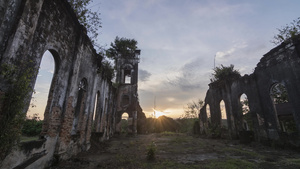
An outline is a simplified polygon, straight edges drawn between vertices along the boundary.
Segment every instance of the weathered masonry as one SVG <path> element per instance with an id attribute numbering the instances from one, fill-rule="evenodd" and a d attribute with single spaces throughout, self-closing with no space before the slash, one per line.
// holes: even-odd
<path id="1" fill-rule="evenodd" d="M 69 158 L 73 155 L 90 148 L 92 132 L 98 140 L 109 139 L 116 131 L 122 113 L 126 111 L 133 120 L 130 129 L 133 133 L 137 132 L 139 117 L 144 118 L 137 96 L 137 80 L 138 64 L 137 60 L 132 62 L 125 59 L 120 66 L 121 76 L 129 75 L 132 83 L 121 85 L 119 89 L 114 87 L 106 72 L 101 66 L 102 56 L 98 55 L 86 33 L 85 28 L 79 24 L 75 14 L 66 0 L 5 0 L 0 2 L 0 119 L 1 131 L 9 130 L 7 126 L 14 119 L 27 111 L 43 54 L 48 51 L 52 54 L 55 61 L 55 69 L 48 97 L 47 105 L 45 110 L 43 127 L 40 140 L 24 143 L 8 155 L 0 158 L 0 168 L 43 168 L 48 166 L 56 160 Z M 13 143 L 17 140 L 8 140 Z"/>
<path id="2" fill-rule="evenodd" d="M 116 79 L 116 83 L 118 86 L 117 99 L 116 122 L 116 132 L 121 133 L 121 119 L 123 114 L 126 113 L 128 114 L 128 133 L 137 134 L 137 126 L 143 126 L 138 124 L 138 120 L 139 118 L 139 123 L 143 123 L 146 118 L 139 105 L 137 92 L 138 72 L 138 66 L 139 60 L 140 50 L 136 50 L 134 55 L 124 56 L 118 57 L 116 61 L 116 66 L 117 72 Z M 144 130 L 143 128 L 139 128 L 139 132 L 143 132 Z"/>
<path id="3" fill-rule="evenodd" d="M 201 134 L 208 134 L 215 129 L 222 126 L 222 122 L 220 103 L 223 99 L 225 105 L 227 121 L 226 125 L 228 129 L 228 136 L 231 138 L 239 138 L 245 141 L 244 136 L 248 136 L 252 133 L 255 140 L 260 142 L 298 147 L 300 146 L 299 132 L 300 130 L 300 76 L 300 36 L 283 43 L 264 55 L 251 75 L 246 75 L 238 79 L 232 81 L 228 81 L 221 84 L 211 83 L 207 92 L 204 106 L 201 110 L 199 115 L 200 121 Z M 242 94 L 246 95 L 248 100 L 249 110 L 249 114 L 243 114 L 240 98 Z M 280 101 L 280 94 L 285 94 L 285 99 Z M 275 95 L 271 93 L 275 91 Z"/>

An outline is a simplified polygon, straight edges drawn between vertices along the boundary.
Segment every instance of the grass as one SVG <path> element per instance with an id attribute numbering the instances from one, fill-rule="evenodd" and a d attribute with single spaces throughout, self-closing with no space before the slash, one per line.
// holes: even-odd
<path id="1" fill-rule="evenodd" d="M 299 167 L 300 169 L 300 159 L 296 159 L 292 158 L 294 159 L 286 159 L 286 162 L 289 164 L 295 165 Z"/>
<path id="2" fill-rule="evenodd" d="M 40 138 L 37 136 L 29 137 L 25 136 L 21 136 L 20 142 L 27 142 L 37 140 Z"/>
<path id="3" fill-rule="evenodd" d="M 141 164 L 141 168 L 150 169 L 174 169 L 172 168 L 177 169 L 198 169 L 202 167 L 198 164 L 185 164 L 179 163 L 169 160 L 160 160 L 159 162 L 153 163 L 145 163 Z"/>
<path id="4" fill-rule="evenodd" d="M 161 136 L 174 136 L 178 135 L 178 133 L 167 131 L 163 131 L 165 132 L 162 132 L 158 135 Z"/>
<path id="5" fill-rule="evenodd" d="M 263 158 L 263 156 L 257 153 L 252 151 L 248 151 L 243 149 L 237 148 L 233 148 L 229 147 L 231 148 L 225 147 L 227 148 L 223 148 L 222 151 L 228 153 L 229 153 L 235 156 L 244 156 L 248 158 L 249 159 L 259 159 Z"/>
<path id="6" fill-rule="evenodd" d="M 204 168 L 209 169 L 241 169 L 239 168 L 248 169 L 253 169 L 258 167 L 257 165 L 248 161 L 241 159 L 233 159 L 229 158 L 231 159 L 219 160 L 210 160 L 210 162 L 208 164 L 204 165 Z"/>
<path id="7" fill-rule="evenodd" d="M 242 145 L 231 144 L 228 147 L 228 143 L 221 140 L 216 140 L 196 138 L 189 135 L 169 132 L 166 132 L 154 135 L 146 135 L 134 138 L 126 138 L 120 142 L 114 142 L 114 146 L 109 147 L 108 155 L 115 154 L 113 157 L 108 158 L 103 161 L 99 162 L 98 168 L 136 168 L 155 169 L 176 168 L 192 169 L 196 168 L 203 169 L 241 169 L 276 168 L 288 168 L 286 169 L 300 168 L 300 155 L 293 153 L 292 156 L 284 152 L 263 151 Z M 89 168 L 87 166 L 81 168 Z"/>

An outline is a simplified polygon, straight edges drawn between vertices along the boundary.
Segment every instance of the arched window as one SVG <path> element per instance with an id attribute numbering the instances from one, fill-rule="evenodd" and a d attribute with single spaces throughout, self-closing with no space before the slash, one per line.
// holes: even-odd
<path id="1" fill-rule="evenodd" d="M 252 119 L 251 114 L 249 113 L 250 111 L 248 99 L 246 95 L 247 94 L 243 94 L 240 96 L 239 103 L 239 110 L 240 116 L 244 117 L 242 118 L 243 128 L 245 130 L 253 130 Z"/>
<path id="2" fill-rule="evenodd" d="M 223 119 L 227 119 L 226 110 L 225 103 L 223 99 L 220 103 L 221 117 Z"/>
<path id="3" fill-rule="evenodd" d="M 27 115 L 27 120 L 32 124 L 37 124 L 34 126 L 36 129 L 34 135 L 38 135 L 42 133 L 45 134 L 48 130 L 50 107 L 53 97 L 53 91 L 54 85 L 52 85 L 52 81 L 57 77 L 56 74 L 57 70 L 55 70 L 56 66 L 55 62 L 58 58 L 58 54 L 54 51 L 51 50 L 51 53 L 48 49 L 43 55 L 39 67 L 38 73 L 34 87 L 34 91 L 32 97 L 29 108 L 26 115 Z M 27 135 L 24 131 L 28 131 L 25 127 L 29 125 L 24 125 L 23 128 L 23 132 L 22 134 Z M 42 130 L 43 127 L 43 132 Z"/>
<path id="4" fill-rule="evenodd" d="M 211 122 L 211 116 L 210 107 L 208 103 L 206 106 L 206 110 L 208 121 Z"/>
<path id="5" fill-rule="evenodd" d="M 223 99 L 220 103 L 221 118 L 221 122 L 222 126 L 228 127 L 226 126 L 228 126 L 227 121 L 227 119 L 226 108 L 225 103 Z"/>
<path id="6" fill-rule="evenodd" d="M 79 82 L 78 87 L 78 93 L 77 102 L 76 104 L 74 118 L 72 130 L 71 134 L 74 135 L 78 134 L 79 126 L 82 121 L 83 118 L 80 116 L 83 116 L 83 114 L 85 102 L 87 87 L 87 80 L 84 78 Z"/>
<path id="7" fill-rule="evenodd" d="M 121 81 L 125 84 L 131 84 L 132 76 L 132 72 L 133 68 L 132 65 L 128 64 L 124 64 L 126 65 L 123 65 L 123 71 L 122 69 L 123 73 L 123 78 L 122 76 L 123 81 Z"/>
<path id="8" fill-rule="evenodd" d="M 53 77 L 55 65 L 54 58 L 50 51 L 47 50 L 43 55 L 42 58 L 36 81 L 34 88 L 34 92 L 31 99 L 30 106 L 27 113 L 27 117 L 30 118 L 35 116 L 42 120 L 44 119 L 44 113 L 47 103 L 50 88 Z"/>
<path id="9" fill-rule="evenodd" d="M 276 84 L 273 84 L 270 90 L 270 96 L 272 100 L 274 107 L 274 109 L 282 131 L 285 132 L 290 133 L 297 132 L 297 129 L 295 121 L 293 115 L 292 110 L 293 110 L 292 106 L 289 102 L 288 93 L 286 88 L 283 84 L 279 83 L 274 83 Z"/>

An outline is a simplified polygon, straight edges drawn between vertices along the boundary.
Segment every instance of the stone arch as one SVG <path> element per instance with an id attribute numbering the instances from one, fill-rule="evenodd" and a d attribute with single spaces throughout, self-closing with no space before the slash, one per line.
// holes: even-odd
<path id="1" fill-rule="evenodd" d="M 132 76 L 133 66 L 130 64 L 124 64 L 122 67 L 122 82 L 125 84 L 131 84 L 132 82 L 132 78 L 131 80 Z"/>
<path id="2" fill-rule="evenodd" d="M 88 85 L 87 82 L 86 78 L 84 78 L 79 82 L 78 86 L 78 90 L 77 101 L 75 108 L 74 114 L 74 118 L 71 135 L 75 135 L 79 134 L 80 129 L 83 118 L 84 111 L 85 105 L 86 96 L 87 86 Z"/>
<path id="3" fill-rule="evenodd" d="M 228 127 L 228 124 L 227 119 L 228 121 L 227 116 L 226 105 L 224 100 L 221 100 L 219 103 L 220 107 L 221 117 L 221 125 L 227 127 Z"/>
<path id="4" fill-rule="evenodd" d="M 242 117 L 239 119 L 241 119 L 242 125 L 243 130 L 253 130 L 253 123 L 250 111 L 250 109 L 247 95 L 244 93 L 243 93 L 239 95 L 238 114 L 239 112 L 238 116 Z"/>
<path id="5" fill-rule="evenodd" d="M 45 135 L 48 131 L 50 122 L 51 124 L 52 122 L 51 121 L 50 114 L 52 111 L 54 112 L 51 107 L 54 97 L 54 91 L 56 86 L 56 82 L 58 78 L 59 67 L 60 59 L 59 55 L 56 51 L 56 50 L 51 49 L 47 49 L 40 58 L 38 66 L 37 64 L 37 69 L 39 73 L 36 76 L 36 78 L 34 84 L 34 88 L 35 88 L 39 87 L 35 85 L 42 85 L 42 87 L 39 92 L 38 90 L 37 92 L 42 93 L 43 91 L 43 95 L 39 99 L 43 100 L 43 104 L 42 102 L 40 106 L 41 107 L 39 116 L 43 119 L 43 123 L 42 130 L 40 136 Z M 42 76 L 46 77 L 47 81 L 41 79 Z M 49 67 L 45 67 L 46 64 Z M 45 69 L 42 73 L 42 69 Z M 51 66 L 48 65 L 52 65 L 52 70 L 51 67 Z M 47 73 L 47 75 L 43 74 Z M 34 95 L 33 93 L 33 97 L 35 97 Z M 61 114 L 57 114 L 58 116 Z"/>
<path id="6" fill-rule="evenodd" d="M 129 123 L 128 125 L 129 119 L 129 114 L 126 112 L 125 112 L 121 115 L 120 128 L 120 133 L 123 134 L 127 134 L 129 130 Z"/>
<path id="7" fill-rule="evenodd" d="M 206 110 L 207 121 L 210 123 L 211 122 L 211 118 L 210 105 L 208 104 L 207 103 L 205 108 Z"/>
<path id="8" fill-rule="evenodd" d="M 272 84 L 270 88 L 270 97 L 272 101 L 275 114 L 276 118 L 276 120 L 279 124 L 281 131 L 288 133 L 298 132 L 297 131 L 297 129 L 295 121 L 293 114 L 293 109 L 292 105 L 289 101 L 289 98 L 287 89 L 283 83 L 281 83 L 277 82 L 277 83 Z"/>

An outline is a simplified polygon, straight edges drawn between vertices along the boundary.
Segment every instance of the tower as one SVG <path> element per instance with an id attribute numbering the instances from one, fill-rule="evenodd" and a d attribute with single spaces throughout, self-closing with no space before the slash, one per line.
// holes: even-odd
<path id="1" fill-rule="evenodd" d="M 137 109 L 139 105 L 138 100 L 137 86 L 138 80 L 138 65 L 140 58 L 139 59 L 140 54 L 140 50 L 135 50 L 135 52 L 131 53 L 130 52 L 126 55 L 118 56 L 116 60 L 116 71 L 117 96 L 117 103 L 116 126 L 116 132 L 121 132 L 121 125 L 122 115 L 127 112 L 128 115 L 128 133 L 137 134 Z"/>

